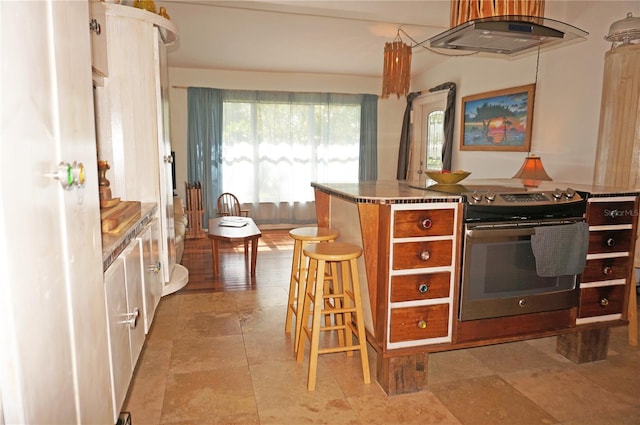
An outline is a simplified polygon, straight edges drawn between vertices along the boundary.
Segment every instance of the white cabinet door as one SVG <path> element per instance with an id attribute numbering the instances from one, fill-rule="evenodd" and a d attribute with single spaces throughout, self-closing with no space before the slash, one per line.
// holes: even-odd
<path id="1" fill-rule="evenodd" d="M 0 35 L 2 54 L 0 110 L 0 188 L 0 310 L 3 316 L 0 331 L 0 383 L 4 421 L 8 423 L 109 423 L 111 419 L 110 386 L 107 327 L 103 285 L 95 139 L 92 96 L 88 1 L 0 1 Z M 65 190 L 51 175 L 61 161 L 84 163 L 86 180 L 84 188 Z"/>
<path id="2" fill-rule="evenodd" d="M 143 312 L 143 281 L 141 243 L 140 239 L 135 238 L 125 250 L 122 255 L 125 261 L 125 277 L 126 289 L 127 311 L 128 316 L 126 320 L 129 331 L 130 348 L 131 362 L 134 368 L 136 364 L 144 343 L 145 338 Z"/>
<path id="3" fill-rule="evenodd" d="M 125 280 L 125 266 L 123 257 L 118 257 L 105 272 L 104 279 L 106 298 L 110 344 L 112 386 L 112 401 L 113 405 L 112 418 L 115 424 L 120 408 L 124 401 L 132 374 L 133 368 L 130 351 L 129 330 L 126 323 L 128 310 Z"/>
<path id="4" fill-rule="evenodd" d="M 141 233 L 139 237 L 142 245 L 143 267 L 144 274 L 143 285 L 144 319 L 145 334 L 149 332 L 157 306 L 162 295 L 162 282 L 160 274 L 160 269 L 158 246 L 158 242 L 159 228 L 157 219 L 154 219 Z"/>
<path id="5" fill-rule="evenodd" d="M 141 241 L 136 237 L 104 273 L 104 287 L 106 298 L 110 344 L 112 386 L 113 413 L 115 422 L 125 399 L 133 372 L 144 343 L 145 337 L 143 318 L 143 295 Z"/>

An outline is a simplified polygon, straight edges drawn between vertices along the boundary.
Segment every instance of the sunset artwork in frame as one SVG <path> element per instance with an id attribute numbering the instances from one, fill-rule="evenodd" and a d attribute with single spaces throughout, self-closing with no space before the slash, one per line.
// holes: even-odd
<path id="1" fill-rule="evenodd" d="M 535 84 L 521 86 L 462 97 L 462 110 L 460 151 L 483 151 L 519 151 L 526 152 L 530 151 Z"/>

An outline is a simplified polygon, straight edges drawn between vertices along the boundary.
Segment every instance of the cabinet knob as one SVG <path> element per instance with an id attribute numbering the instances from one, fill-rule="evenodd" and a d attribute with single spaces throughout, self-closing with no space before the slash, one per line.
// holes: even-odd
<path id="1" fill-rule="evenodd" d="M 123 324 L 128 325 L 130 329 L 134 329 L 137 327 L 137 323 L 140 315 L 140 312 L 138 308 L 135 308 L 133 312 L 126 314 L 127 318 L 127 319 L 122 322 Z"/>
<path id="2" fill-rule="evenodd" d="M 161 268 L 161 264 L 160 262 L 156 263 L 158 264 L 150 265 L 148 270 L 153 273 L 157 275 Z"/>
<path id="3" fill-rule="evenodd" d="M 95 19 L 91 19 L 90 22 L 90 26 L 89 24 L 90 31 L 92 31 L 99 35 L 101 34 L 101 26 L 99 22 Z"/>
<path id="4" fill-rule="evenodd" d="M 60 162 L 54 172 L 45 174 L 48 177 L 58 180 L 64 190 L 71 190 L 75 187 L 80 188 L 84 187 L 85 181 L 85 170 L 82 162 L 74 161 L 72 163 Z"/>
<path id="5" fill-rule="evenodd" d="M 422 251 L 419 256 L 421 260 L 426 261 L 430 259 L 430 252 L 425 250 L 426 251 Z"/>
<path id="6" fill-rule="evenodd" d="M 423 283 L 418 286 L 418 291 L 423 294 L 429 291 L 429 286 L 427 284 Z"/>
<path id="7" fill-rule="evenodd" d="M 600 305 L 604 307 L 606 307 L 609 303 L 608 299 L 605 297 L 603 297 L 600 301 Z"/>
<path id="8" fill-rule="evenodd" d="M 606 241 L 606 245 L 609 247 L 614 247 L 616 244 L 616 240 L 613 238 L 608 238 Z"/>
<path id="9" fill-rule="evenodd" d="M 426 329 L 427 325 L 427 322 L 424 320 L 419 320 L 417 323 L 417 327 L 421 329 Z"/>
<path id="10" fill-rule="evenodd" d="M 610 266 L 605 266 L 602 271 L 604 275 L 609 276 L 613 274 L 613 268 Z"/>
<path id="11" fill-rule="evenodd" d="M 420 225 L 422 229 L 427 230 L 431 228 L 432 226 L 432 221 L 430 218 L 426 218 L 422 220 Z"/>

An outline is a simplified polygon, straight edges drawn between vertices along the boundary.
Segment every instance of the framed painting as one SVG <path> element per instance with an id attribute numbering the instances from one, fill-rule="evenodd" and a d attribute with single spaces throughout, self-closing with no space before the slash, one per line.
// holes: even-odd
<path id="1" fill-rule="evenodd" d="M 535 84 L 531 84 L 511 88 L 467 96 L 462 98 L 462 109 L 460 151 L 482 150 L 493 151 L 522 151 L 526 152 L 530 150 L 532 126 Z"/>

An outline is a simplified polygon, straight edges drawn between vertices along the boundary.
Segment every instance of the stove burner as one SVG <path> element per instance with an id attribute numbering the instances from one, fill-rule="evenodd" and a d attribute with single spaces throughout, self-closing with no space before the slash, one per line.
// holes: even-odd
<path id="1" fill-rule="evenodd" d="M 533 191 L 523 188 L 505 186 L 483 185 L 433 185 L 425 188 L 434 191 L 462 196 L 465 204 L 465 221 L 516 221 L 538 219 L 580 217 L 584 214 L 586 207 L 586 199 L 572 188 L 561 189 L 557 188 L 552 191 Z"/>

